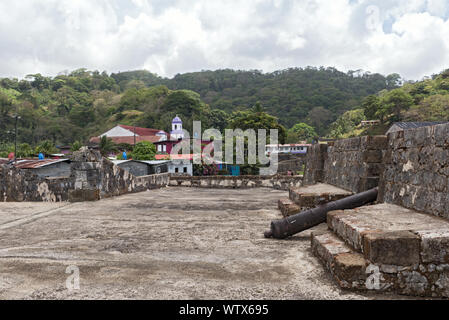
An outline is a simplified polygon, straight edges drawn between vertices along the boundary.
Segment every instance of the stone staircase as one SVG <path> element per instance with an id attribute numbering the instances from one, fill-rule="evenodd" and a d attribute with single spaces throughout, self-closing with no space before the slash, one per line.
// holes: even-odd
<path id="1" fill-rule="evenodd" d="M 321 183 L 313 185 L 304 186 L 297 188 L 289 188 L 289 198 L 280 199 L 278 203 L 278 207 L 284 217 L 287 217 L 298 213 L 304 210 L 310 209 L 323 204 L 341 199 L 352 195 L 354 193 L 328 184 Z"/>
<path id="2" fill-rule="evenodd" d="M 432 297 L 449 297 L 449 221 L 441 218 L 407 209 L 393 204 L 379 204 L 350 210 L 329 212 L 327 223 L 330 230 L 323 233 L 313 233 L 311 243 L 313 252 L 330 272 L 336 281 L 342 288 L 357 290 L 368 290 L 380 292 L 394 292 L 398 294 Z"/>

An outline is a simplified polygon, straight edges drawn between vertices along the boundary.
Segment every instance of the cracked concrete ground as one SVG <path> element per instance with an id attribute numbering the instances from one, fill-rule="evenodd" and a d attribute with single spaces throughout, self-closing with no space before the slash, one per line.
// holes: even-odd
<path id="1" fill-rule="evenodd" d="M 377 299 L 382 298 L 393 299 L 405 297 L 386 295 L 359 294 L 340 290 L 310 251 L 310 231 L 285 241 L 263 239 L 263 233 L 269 226 L 271 220 L 281 218 L 277 207 L 277 199 L 288 196 L 287 192 L 265 189 L 229 190 L 182 188 L 165 188 L 91 203 L 63 204 L 29 203 L 0 203 L 0 299 Z M 68 291 L 66 287 L 67 266 L 77 266 L 80 271 L 80 290 Z M 326 229 L 324 224 L 314 229 Z"/>

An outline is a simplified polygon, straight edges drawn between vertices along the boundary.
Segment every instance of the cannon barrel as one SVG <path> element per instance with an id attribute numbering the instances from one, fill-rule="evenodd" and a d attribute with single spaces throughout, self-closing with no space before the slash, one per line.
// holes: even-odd
<path id="1" fill-rule="evenodd" d="M 276 220 L 271 223 L 271 230 L 265 232 L 264 237 L 269 238 L 284 239 L 311 228 L 327 221 L 327 213 L 331 211 L 338 210 L 353 209 L 367 204 L 376 201 L 378 193 L 378 187 L 364 192 L 322 205 L 312 209 L 304 211 L 292 216 L 280 220 Z"/>

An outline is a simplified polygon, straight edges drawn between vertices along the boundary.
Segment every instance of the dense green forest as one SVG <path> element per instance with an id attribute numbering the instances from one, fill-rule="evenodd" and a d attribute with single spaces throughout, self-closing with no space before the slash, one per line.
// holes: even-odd
<path id="1" fill-rule="evenodd" d="M 269 73 L 263 73 L 257 70 L 249 71 L 220 70 L 214 71 L 206 71 L 177 75 L 171 79 L 164 79 L 145 71 L 135 71 L 116 74 L 111 75 L 123 91 L 130 86 L 145 87 L 163 84 L 172 90 L 181 90 L 186 89 L 199 93 L 203 101 L 210 105 L 212 109 L 220 109 L 229 113 L 234 111 L 248 108 L 257 102 L 261 102 L 267 112 L 279 118 L 282 125 L 289 128 L 300 122 L 306 122 L 315 127 L 320 134 L 326 133 L 326 127 L 345 111 L 352 109 L 359 104 L 361 99 L 367 95 L 374 94 L 382 90 L 396 88 L 400 81 L 400 75 L 392 74 L 386 77 L 382 75 L 352 71 L 345 73 L 339 71 L 334 68 L 309 68 L 295 68 Z"/>
<path id="2" fill-rule="evenodd" d="M 288 140 L 292 141 L 317 135 L 328 134 L 330 124 L 346 111 L 357 108 L 365 96 L 376 94 L 380 91 L 393 89 L 398 86 L 400 78 L 396 73 L 385 77 L 379 74 L 355 72 L 344 73 L 332 68 L 309 68 L 298 68 L 268 73 L 257 71 L 237 71 L 229 70 L 207 71 L 178 75 L 171 79 L 163 78 L 146 71 L 135 71 L 112 74 L 81 69 L 54 77 L 47 77 L 40 74 L 32 74 L 21 80 L 6 78 L 0 79 L 0 143 L 11 143 L 14 139 L 14 126 L 17 118 L 19 143 L 35 147 L 44 141 L 65 145 L 79 141 L 84 144 L 90 137 L 95 136 L 118 124 L 134 125 L 169 130 L 171 119 L 177 114 L 183 118 L 187 130 L 191 130 L 192 120 L 201 120 L 204 128 L 212 127 L 222 129 L 232 126 L 232 122 L 251 110 L 259 102 L 266 113 L 278 118 L 280 124 L 288 130 Z"/>

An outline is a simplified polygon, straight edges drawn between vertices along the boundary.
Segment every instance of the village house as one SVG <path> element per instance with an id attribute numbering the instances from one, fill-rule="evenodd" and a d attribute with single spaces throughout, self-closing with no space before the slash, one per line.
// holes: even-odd
<path id="1" fill-rule="evenodd" d="M 97 137 L 90 138 L 90 143 L 100 144 L 101 138 L 105 136 L 111 139 L 116 144 L 125 144 L 134 145 L 139 142 L 146 141 L 153 143 L 166 140 L 168 139 L 168 135 L 165 131 L 156 129 L 145 128 L 132 126 L 121 125 L 117 125 L 117 126 L 106 132 Z"/>
<path id="2" fill-rule="evenodd" d="M 194 154 L 192 154 L 193 148 L 193 143 L 199 141 L 195 138 L 187 140 L 183 130 L 183 123 L 180 117 L 176 116 L 172 121 L 172 129 L 168 135 L 164 130 L 151 129 L 121 125 L 115 127 L 103 134 L 90 140 L 91 144 L 99 144 L 102 137 L 105 136 L 112 139 L 115 144 L 126 144 L 133 145 L 141 141 L 148 141 L 154 144 L 157 152 L 155 161 L 138 161 L 133 159 L 125 160 L 114 160 L 113 162 L 118 166 L 136 176 L 143 176 L 153 174 L 165 173 L 193 175 L 193 162 Z M 171 154 L 176 144 L 189 142 L 189 154 Z M 201 149 L 202 151 L 213 142 L 209 140 L 201 140 Z"/>
<path id="3" fill-rule="evenodd" d="M 266 155 L 269 155 L 273 153 L 278 154 L 307 154 L 308 149 L 313 145 L 310 144 L 303 143 L 301 144 L 290 144 L 278 145 L 280 144 L 275 145 L 271 144 L 272 145 L 266 145 Z"/>
<path id="4" fill-rule="evenodd" d="M 186 141 L 184 134 L 183 127 L 183 122 L 177 115 L 172 122 L 172 130 L 168 138 L 154 143 L 159 154 L 171 154 L 174 146 L 180 143 Z M 201 140 L 201 146 L 202 152 L 206 146 L 207 146 L 212 142 L 209 140 Z M 192 146 L 194 141 L 198 139 L 194 138 L 189 141 L 190 146 Z"/>
<path id="5" fill-rule="evenodd" d="M 382 122 L 379 120 L 367 120 L 365 121 L 361 121 L 361 126 L 364 127 L 368 127 L 378 125 Z"/>
<path id="6" fill-rule="evenodd" d="M 171 161 L 165 160 L 146 161 L 134 160 L 113 160 L 112 162 L 119 167 L 129 172 L 135 176 L 145 176 L 155 174 L 160 174 L 169 172 L 169 167 L 172 167 Z"/>
<path id="7" fill-rule="evenodd" d="M 395 122 L 390 128 L 387 132 L 386 135 L 393 132 L 415 129 L 423 127 L 438 125 L 448 123 L 446 122 Z"/>

